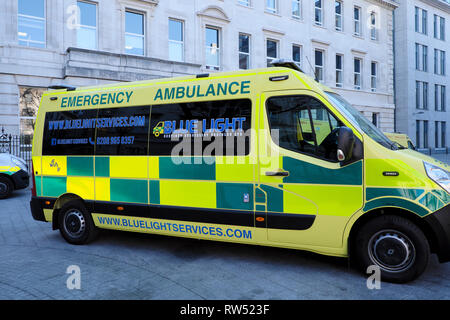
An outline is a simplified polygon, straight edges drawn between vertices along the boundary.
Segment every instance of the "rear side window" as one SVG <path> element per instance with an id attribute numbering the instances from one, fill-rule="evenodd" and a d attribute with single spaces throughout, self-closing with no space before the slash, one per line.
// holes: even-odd
<path id="1" fill-rule="evenodd" d="M 239 99 L 237 100 L 230 100 L 156 105 L 152 106 L 150 133 L 150 155 L 160 156 L 183 155 L 208 156 L 231 155 L 247 155 L 250 150 L 251 109 L 251 99 Z"/>
<path id="2" fill-rule="evenodd" d="M 141 106 L 139 107 L 130 107 L 118 108 L 100 109 L 98 113 L 97 123 L 96 146 L 96 155 L 147 155 L 148 145 L 149 123 L 150 106 Z"/>
<path id="3" fill-rule="evenodd" d="M 82 110 L 55 112 L 50 112 L 46 113 L 43 140 L 43 146 L 42 155 L 94 155 L 95 135 L 95 122 L 97 115 L 97 109 L 93 110 Z"/>

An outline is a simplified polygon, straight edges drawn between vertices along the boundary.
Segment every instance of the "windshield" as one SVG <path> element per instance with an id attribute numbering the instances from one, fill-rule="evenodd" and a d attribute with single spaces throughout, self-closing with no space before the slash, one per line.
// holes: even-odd
<path id="1" fill-rule="evenodd" d="M 338 94 L 326 91 L 326 93 L 331 102 L 351 120 L 353 124 L 357 125 L 363 132 L 375 141 L 387 148 L 396 150 L 399 148 L 391 141 L 375 126 L 365 117 L 358 111 L 348 102 Z"/>

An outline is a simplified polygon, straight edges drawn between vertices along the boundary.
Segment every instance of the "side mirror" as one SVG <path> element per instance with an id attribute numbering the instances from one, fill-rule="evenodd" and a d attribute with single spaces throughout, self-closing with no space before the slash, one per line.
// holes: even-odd
<path id="1" fill-rule="evenodd" d="M 338 141 L 337 150 L 337 159 L 341 162 L 349 160 L 352 156 L 353 152 L 353 148 L 355 143 L 355 137 L 353 132 L 350 128 L 346 127 L 340 127 L 338 132 L 338 136 L 337 143 Z"/>

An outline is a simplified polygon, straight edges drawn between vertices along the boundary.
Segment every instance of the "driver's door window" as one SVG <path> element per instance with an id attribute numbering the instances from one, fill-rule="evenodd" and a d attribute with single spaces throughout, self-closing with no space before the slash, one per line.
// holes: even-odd
<path id="1" fill-rule="evenodd" d="M 293 151 L 302 153 L 325 159 L 331 161 L 337 161 L 336 153 L 337 149 L 337 130 L 342 124 L 320 101 L 310 96 L 298 95 L 300 96 L 282 96 L 269 98 L 267 102 L 267 107 L 269 123 L 272 133 L 272 137 L 279 136 L 279 141 L 274 141 L 281 147 Z M 278 130 L 278 135 L 273 134 L 273 130 Z"/>

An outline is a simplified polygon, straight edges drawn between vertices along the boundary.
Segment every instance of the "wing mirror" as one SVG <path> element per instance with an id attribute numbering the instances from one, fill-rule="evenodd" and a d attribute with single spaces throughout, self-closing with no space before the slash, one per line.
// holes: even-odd
<path id="1" fill-rule="evenodd" d="M 340 127 L 338 132 L 338 136 L 337 143 L 338 141 L 337 150 L 337 157 L 338 161 L 342 162 L 347 161 L 352 157 L 353 153 L 353 149 L 355 142 L 355 137 L 353 132 L 350 128 L 346 127 Z"/>

